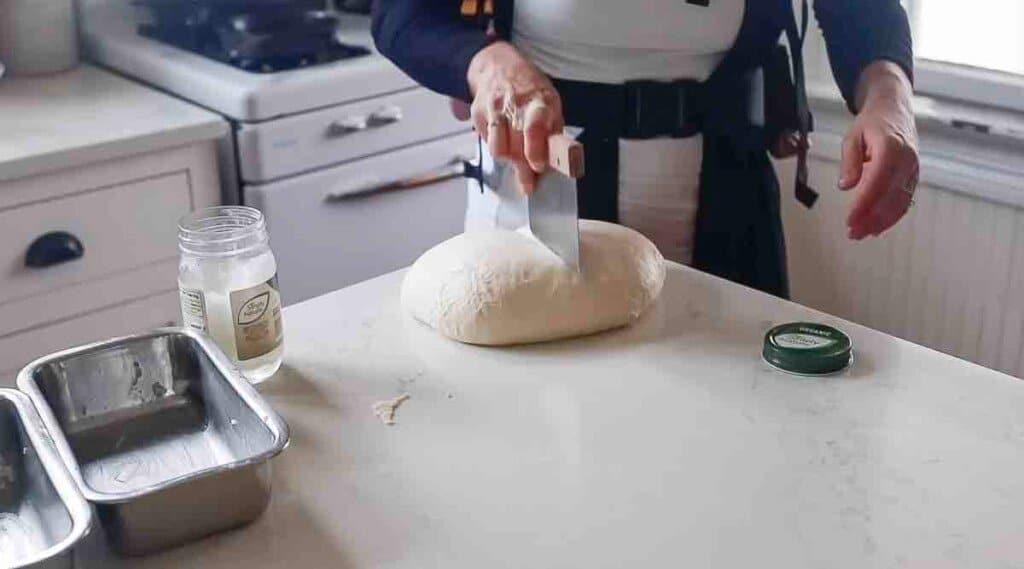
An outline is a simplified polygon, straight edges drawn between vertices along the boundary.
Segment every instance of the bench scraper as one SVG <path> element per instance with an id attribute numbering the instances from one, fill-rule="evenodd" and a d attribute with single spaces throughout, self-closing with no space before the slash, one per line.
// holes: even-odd
<path id="1" fill-rule="evenodd" d="M 584 149 L 582 144 L 567 134 L 556 134 L 549 137 L 549 169 L 539 177 L 536 190 L 526 198 L 530 232 L 574 270 L 579 270 L 580 265 L 577 181 L 584 173 Z"/>

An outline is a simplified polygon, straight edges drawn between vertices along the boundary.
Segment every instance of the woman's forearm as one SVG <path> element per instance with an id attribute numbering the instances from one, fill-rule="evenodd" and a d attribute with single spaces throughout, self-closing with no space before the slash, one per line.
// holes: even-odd
<path id="1" fill-rule="evenodd" d="M 909 78 L 900 66 L 892 62 L 883 60 L 871 63 L 862 71 L 856 85 L 855 104 L 858 111 L 862 110 L 873 103 L 882 100 L 909 109 L 911 99 L 913 92 Z"/>
<path id="2" fill-rule="evenodd" d="M 470 100 L 467 72 L 473 57 L 490 42 L 483 30 L 462 19 L 459 13 L 460 0 L 388 0 L 373 2 L 373 16 L 372 31 L 377 49 L 417 82 L 437 92 L 466 101 Z"/>
<path id="3" fill-rule="evenodd" d="M 866 69 L 883 61 L 892 62 L 902 69 L 905 78 L 912 77 L 913 71 L 912 43 L 909 22 L 905 11 L 898 0 L 814 0 L 815 12 L 824 36 L 834 76 L 850 109 L 854 111 L 862 107 L 858 101 L 861 81 Z"/>

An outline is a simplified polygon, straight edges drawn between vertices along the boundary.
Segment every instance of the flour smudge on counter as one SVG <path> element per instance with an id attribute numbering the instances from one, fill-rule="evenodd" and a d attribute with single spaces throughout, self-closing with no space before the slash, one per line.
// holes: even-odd
<path id="1" fill-rule="evenodd" d="M 373 413 L 386 425 L 391 426 L 396 424 L 395 415 L 398 408 L 407 400 L 411 397 L 408 393 L 404 393 L 395 398 L 377 402 L 372 405 Z"/>

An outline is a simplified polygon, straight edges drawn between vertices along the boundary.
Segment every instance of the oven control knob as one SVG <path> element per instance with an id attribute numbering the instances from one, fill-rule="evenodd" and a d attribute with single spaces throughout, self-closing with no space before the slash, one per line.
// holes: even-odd
<path id="1" fill-rule="evenodd" d="M 334 138 L 341 137 L 358 132 L 366 130 L 369 126 L 369 119 L 364 116 L 349 116 L 332 123 L 328 126 L 327 133 L 328 137 Z"/>
<path id="2" fill-rule="evenodd" d="M 402 120 L 403 114 L 401 107 L 390 105 L 381 108 L 375 111 L 370 115 L 369 120 L 370 126 L 375 127 L 383 126 L 393 124 Z"/>

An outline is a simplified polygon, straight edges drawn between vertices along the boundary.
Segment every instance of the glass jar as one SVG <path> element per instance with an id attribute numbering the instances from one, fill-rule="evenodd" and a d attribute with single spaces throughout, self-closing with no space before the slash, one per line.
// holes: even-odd
<path id="1" fill-rule="evenodd" d="M 274 374 L 280 366 L 283 352 L 283 333 L 276 261 L 269 245 L 269 237 L 263 215 L 258 209 L 239 206 L 220 206 L 199 210 L 181 218 L 178 229 L 180 257 L 178 284 L 184 325 L 209 334 L 252 383 L 259 383 Z"/>
<path id="2" fill-rule="evenodd" d="M 78 39 L 76 24 L 75 4 L 73 0 L 0 0 L 0 58 L 12 76 L 47 74 L 64 71 L 77 66 L 79 58 Z"/>

